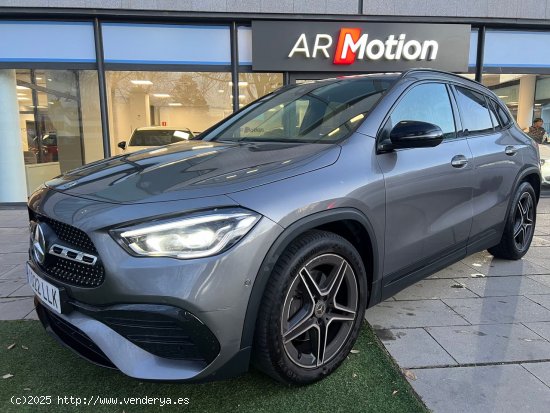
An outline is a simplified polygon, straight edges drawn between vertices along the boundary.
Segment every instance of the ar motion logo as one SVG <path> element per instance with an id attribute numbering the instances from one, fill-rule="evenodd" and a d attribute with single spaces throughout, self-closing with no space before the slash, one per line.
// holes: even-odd
<path id="1" fill-rule="evenodd" d="M 419 41 L 406 39 L 406 34 L 389 35 L 385 41 L 378 39 L 369 39 L 369 33 L 361 33 L 361 28 L 341 28 L 338 36 L 333 63 L 339 65 L 352 65 L 357 59 L 377 61 L 381 59 L 392 60 L 435 60 L 437 56 L 439 45 L 436 40 Z M 314 59 L 321 55 L 328 59 L 331 58 L 329 51 L 333 43 L 333 37 L 328 34 L 316 34 L 311 52 L 306 34 L 302 32 L 289 54 L 287 58 L 292 58 L 297 54 L 309 59 Z"/>

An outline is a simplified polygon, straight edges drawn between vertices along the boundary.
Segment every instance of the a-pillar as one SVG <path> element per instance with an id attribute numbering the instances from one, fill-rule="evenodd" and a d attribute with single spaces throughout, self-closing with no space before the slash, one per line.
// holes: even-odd
<path id="1" fill-rule="evenodd" d="M 26 202 L 27 198 L 25 168 L 19 121 L 19 109 L 17 95 L 15 69 L 8 70 L 0 70 L 0 203 Z"/>

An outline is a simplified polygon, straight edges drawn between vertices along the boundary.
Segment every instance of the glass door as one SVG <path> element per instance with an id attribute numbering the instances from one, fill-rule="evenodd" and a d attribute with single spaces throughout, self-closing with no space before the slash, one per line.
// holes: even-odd
<path id="1" fill-rule="evenodd" d="M 27 192 L 30 193 L 43 182 L 86 163 L 103 158 L 102 142 L 97 81 L 96 71 L 23 69 L 16 71 L 17 86 L 22 144 L 24 155 L 27 183 Z"/>

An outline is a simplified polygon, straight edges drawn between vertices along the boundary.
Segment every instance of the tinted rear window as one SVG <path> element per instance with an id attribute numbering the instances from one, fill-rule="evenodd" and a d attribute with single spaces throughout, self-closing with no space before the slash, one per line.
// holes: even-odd
<path id="1" fill-rule="evenodd" d="M 455 88 L 457 92 L 457 99 L 460 110 L 463 126 L 463 130 L 471 135 L 472 134 L 489 132 L 493 130 L 493 124 L 490 115 L 487 102 L 483 95 L 470 89 L 457 86 Z"/>

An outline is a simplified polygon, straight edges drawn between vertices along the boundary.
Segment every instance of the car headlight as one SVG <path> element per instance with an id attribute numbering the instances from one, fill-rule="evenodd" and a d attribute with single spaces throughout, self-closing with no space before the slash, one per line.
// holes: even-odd
<path id="1" fill-rule="evenodd" d="M 154 222 L 127 228 L 116 229 L 111 231 L 114 238 L 122 242 L 123 246 L 132 253 L 143 256 L 159 256 L 186 259 L 205 257 L 217 254 L 228 249 L 246 235 L 258 221 L 261 216 L 254 212 L 242 209 L 221 209 L 198 213 L 179 218 Z"/>

